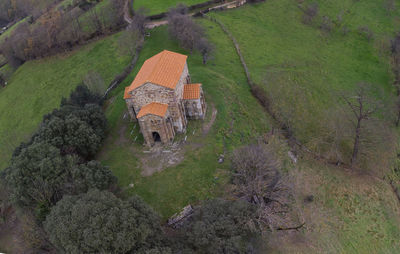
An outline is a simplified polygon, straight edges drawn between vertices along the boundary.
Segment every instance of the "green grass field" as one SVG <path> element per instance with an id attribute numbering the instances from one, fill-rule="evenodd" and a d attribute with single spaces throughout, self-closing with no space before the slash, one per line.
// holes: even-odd
<path id="1" fill-rule="evenodd" d="M 133 8 L 136 10 L 140 8 L 144 8 L 149 11 L 148 15 L 152 15 L 168 11 L 168 9 L 176 6 L 177 4 L 182 3 L 186 4 L 188 6 L 200 3 L 205 2 L 205 0 L 134 0 L 133 3 Z"/>
<path id="2" fill-rule="evenodd" d="M 72 89 L 80 83 L 83 77 L 91 70 L 98 72 L 104 79 L 106 83 L 111 81 L 117 74 L 121 72 L 131 59 L 127 56 L 121 55 L 118 49 L 117 39 L 119 35 L 117 34 L 82 47 L 73 52 L 64 55 L 60 55 L 36 61 L 30 61 L 21 66 L 12 76 L 7 87 L 0 90 L 0 168 L 4 168 L 7 164 L 13 149 L 22 141 L 28 139 L 38 126 L 42 119 L 42 116 L 50 111 L 54 108 L 58 107 L 62 97 L 67 97 Z"/>
<path id="3" fill-rule="evenodd" d="M 208 28 L 208 34 L 216 46 L 216 53 L 213 59 L 206 65 L 202 65 L 201 58 L 198 54 L 189 55 L 188 64 L 192 80 L 203 84 L 208 105 L 208 115 L 205 123 L 210 120 L 213 104 L 218 111 L 216 120 L 207 136 L 203 136 L 200 121 L 190 121 L 187 132 L 187 144 L 184 148 L 185 156 L 181 164 L 166 169 L 149 177 L 140 176 L 142 166 L 140 160 L 143 155 L 143 138 L 139 137 L 134 143 L 134 137 L 138 135 L 138 127 L 133 129 L 134 124 L 121 120 L 127 108 L 123 99 L 123 90 L 133 79 L 139 68 L 146 59 L 165 49 L 171 50 L 187 54 L 179 48 L 175 42 L 170 41 L 165 27 L 157 29 L 151 31 L 151 36 L 146 42 L 138 63 L 132 75 L 120 85 L 109 105 L 106 112 L 110 125 L 110 137 L 98 158 L 111 168 L 120 180 L 121 187 L 125 188 L 131 183 L 135 184 L 134 188 L 128 191 L 139 194 L 160 213 L 165 217 L 172 215 L 184 206 L 221 194 L 226 182 L 226 171 L 229 167 L 229 163 L 218 164 L 218 156 L 223 153 L 225 148 L 228 152 L 234 147 L 254 141 L 254 138 L 267 132 L 270 128 L 269 122 L 260 105 L 254 100 L 249 91 L 243 71 L 240 66 L 238 58 L 227 37 L 222 34 L 219 27 L 205 20 L 201 23 Z M 121 143 L 121 130 L 123 137 L 130 141 Z M 179 141 L 184 138 L 183 134 L 176 137 Z"/>
<path id="4" fill-rule="evenodd" d="M 245 6 L 231 11 L 209 13 L 223 23 L 233 34 L 238 41 L 245 59 L 248 65 L 252 78 L 274 98 L 280 98 L 275 101 L 275 108 L 289 123 L 296 136 L 310 147 L 314 147 L 316 140 L 320 140 L 326 130 L 327 120 L 327 111 L 339 105 L 338 91 L 344 91 L 349 92 L 356 87 L 356 84 L 363 81 L 371 83 L 383 89 L 383 96 L 378 99 L 389 105 L 394 99 L 394 90 L 391 85 L 392 77 L 389 56 L 390 40 L 395 34 L 399 21 L 395 14 L 387 15 L 381 2 L 372 0 L 362 1 L 343 0 L 331 2 L 319 1 L 320 11 L 320 16 L 327 16 L 337 23 L 337 16 L 342 15 L 342 25 L 335 25 L 330 34 L 319 30 L 320 17 L 316 19 L 312 26 L 302 24 L 302 12 L 295 1 L 289 0 L 273 0 L 266 3 Z M 374 32 L 374 39 L 370 41 L 358 33 L 358 27 L 367 26 Z M 349 28 L 348 34 L 344 35 L 342 30 L 345 25 Z M 398 8 L 396 14 L 400 13 Z"/>

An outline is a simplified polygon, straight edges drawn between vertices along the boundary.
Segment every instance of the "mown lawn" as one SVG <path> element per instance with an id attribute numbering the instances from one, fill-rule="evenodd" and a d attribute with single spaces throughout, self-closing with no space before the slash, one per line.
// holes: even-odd
<path id="1" fill-rule="evenodd" d="M 392 77 L 389 56 L 390 40 L 398 29 L 400 9 L 388 16 L 381 1 L 370 0 L 362 1 L 345 0 L 333 1 L 319 1 L 319 15 L 311 26 L 302 23 L 302 12 L 295 0 L 272 0 L 260 4 L 248 5 L 231 11 L 221 12 L 214 12 L 209 14 L 222 22 L 231 31 L 238 41 L 251 73 L 253 79 L 269 93 L 277 95 L 278 112 L 284 115 L 298 138 L 313 148 L 313 142 L 324 134 L 327 118 L 327 110 L 339 104 L 338 99 L 339 91 L 349 92 L 355 88 L 356 84 L 363 81 L 371 83 L 383 89 L 383 96 L 379 98 L 385 103 L 390 104 L 394 98 L 394 92 L 391 85 Z M 323 15 L 329 17 L 333 23 L 333 28 L 331 32 L 325 32 L 319 29 Z M 374 38 L 370 41 L 358 32 L 359 27 L 368 27 L 374 34 Z M 348 28 L 348 34 L 343 33 L 344 26 Z M 308 3 L 313 1 L 304 1 Z"/>
<path id="2" fill-rule="evenodd" d="M 204 2 L 206 2 L 206 0 L 134 0 L 133 3 L 133 8 L 136 10 L 140 8 L 144 8 L 149 11 L 148 15 L 152 15 L 168 11 L 169 8 L 175 7 L 178 3 L 183 3 L 188 6 Z"/>
<path id="3" fill-rule="evenodd" d="M 254 142 L 255 137 L 262 135 L 270 130 L 269 122 L 261 107 L 251 95 L 242 69 L 237 56 L 227 37 L 222 34 L 220 28 L 209 21 L 201 20 L 216 48 L 213 59 L 206 65 L 202 64 L 200 54 L 190 54 L 188 60 L 189 71 L 193 81 L 203 83 L 208 109 L 208 115 L 205 122 L 209 121 L 213 106 L 218 110 L 216 121 L 207 135 L 202 134 L 202 121 L 190 121 L 187 133 L 178 136 L 175 140 L 182 140 L 187 134 L 187 144 L 184 148 L 185 152 L 184 160 L 178 165 L 164 170 L 149 177 L 141 177 L 141 163 L 140 159 L 143 155 L 143 138 L 138 134 L 138 126 L 123 119 L 126 108 L 123 98 L 123 90 L 133 79 L 139 68 L 146 59 L 165 49 L 187 54 L 188 52 L 181 50 L 176 43 L 168 39 L 166 27 L 158 28 L 151 31 L 151 35 L 146 41 L 137 66 L 130 77 L 121 84 L 115 92 L 107 108 L 106 112 L 110 125 L 110 136 L 98 158 L 111 168 L 114 173 L 119 179 L 121 187 L 125 189 L 133 182 L 133 189 L 127 189 L 126 194 L 135 193 L 141 196 L 165 218 L 180 210 L 184 206 L 222 194 L 227 180 L 227 170 L 229 170 L 229 153 L 233 148 L 247 143 Z M 224 164 L 218 164 L 218 156 L 226 151 L 227 160 Z M 121 132 L 126 128 L 122 134 L 129 142 L 121 142 Z"/>
<path id="4" fill-rule="evenodd" d="M 106 83 L 110 82 L 115 76 L 123 70 L 130 60 L 129 56 L 122 55 L 118 49 L 117 39 L 119 35 L 117 34 L 79 48 L 73 52 L 35 61 L 30 61 L 21 66 L 12 76 L 7 87 L 0 89 L 0 168 L 4 168 L 7 164 L 13 149 L 22 141 L 28 139 L 38 126 L 42 119 L 42 116 L 50 111 L 54 108 L 58 107 L 62 97 L 67 97 L 71 91 L 81 82 L 83 77 L 90 71 L 95 71 L 101 74 Z"/>

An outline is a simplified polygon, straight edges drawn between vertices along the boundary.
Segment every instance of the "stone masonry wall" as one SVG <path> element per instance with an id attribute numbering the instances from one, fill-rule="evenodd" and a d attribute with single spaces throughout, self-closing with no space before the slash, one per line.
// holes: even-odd
<path id="1" fill-rule="evenodd" d="M 153 137 L 153 133 L 156 132 L 160 135 L 161 141 L 164 144 L 168 143 L 174 139 L 175 133 L 172 124 L 171 119 L 167 117 L 165 118 L 153 115 L 147 115 L 140 118 L 139 121 L 140 128 L 145 140 L 146 144 L 149 146 L 153 146 L 155 142 Z"/>

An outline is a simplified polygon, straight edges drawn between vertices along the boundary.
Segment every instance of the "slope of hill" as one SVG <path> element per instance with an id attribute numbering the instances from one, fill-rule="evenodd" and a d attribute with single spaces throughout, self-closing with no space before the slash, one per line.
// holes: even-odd
<path id="1" fill-rule="evenodd" d="M 42 116 L 58 106 L 63 96 L 66 97 L 82 80 L 85 75 L 90 71 L 95 71 L 101 74 L 106 83 L 111 81 L 115 76 L 123 70 L 130 60 L 129 56 L 123 55 L 118 49 L 117 39 L 120 34 L 117 34 L 100 40 L 79 48 L 72 52 L 40 60 L 30 61 L 21 66 L 12 76 L 7 87 L 0 90 L 0 168 L 4 168 L 7 164 L 13 150 L 20 142 L 26 140 L 37 127 L 41 120 Z"/>
<path id="2" fill-rule="evenodd" d="M 272 98 L 275 112 L 290 126 L 296 137 L 309 147 L 322 152 L 328 149 L 325 145 L 330 136 L 332 121 L 347 118 L 341 112 L 343 105 L 340 99 L 340 93 L 351 94 L 359 82 L 368 82 L 381 89 L 383 93 L 375 95 L 385 106 L 385 112 L 381 117 L 391 124 L 395 113 L 391 109 L 396 96 L 392 83 L 393 78 L 390 63 L 390 40 L 395 35 L 400 9 L 395 13 L 387 14 L 382 3 L 378 1 L 358 1 L 346 0 L 331 2 L 319 1 L 319 14 L 310 26 L 302 23 L 303 9 L 307 7 L 308 0 L 299 8 L 297 1 L 284 0 L 246 6 L 232 11 L 211 13 L 231 31 L 239 43 L 252 77 Z M 381 164 L 390 158 L 384 157 L 394 155 L 393 150 L 378 155 Z M 330 18 L 331 32 L 320 28 L 323 20 Z M 341 144 L 343 151 L 351 151 L 352 138 Z M 374 36 L 369 41 L 361 30 L 367 27 Z M 349 161 L 349 153 L 342 155 L 344 161 Z M 379 149 L 394 149 L 390 146 Z"/>
<path id="3" fill-rule="evenodd" d="M 230 152 L 241 145 L 251 143 L 271 130 L 273 122 L 251 94 L 241 65 L 232 43 L 217 24 L 205 19 L 198 19 L 216 50 L 207 65 L 203 65 L 199 53 L 189 54 L 169 38 L 166 27 L 160 27 L 150 31 L 136 67 L 126 80 L 113 92 L 105 107 L 109 125 L 109 135 L 98 158 L 114 172 L 125 195 L 138 194 L 165 218 L 180 210 L 184 206 L 212 197 L 229 195 Z M 275 98 L 274 105 L 279 114 L 286 118 L 298 138 L 312 148 L 319 148 L 319 142 L 330 117 L 329 109 L 341 106 L 337 98 L 338 91 L 351 92 L 359 81 L 370 82 L 383 89 L 382 101 L 389 108 L 394 98 L 389 53 L 390 41 L 399 25 L 399 9 L 389 15 L 381 2 L 372 0 L 358 1 L 349 0 L 329 1 L 319 0 L 319 15 L 309 26 L 302 23 L 303 9 L 312 1 L 270 0 L 264 3 L 249 5 L 231 11 L 208 14 L 223 23 L 237 39 L 253 79 Z M 265 237 L 272 253 L 396 253 L 400 247 L 400 205 L 390 186 L 373 173 L 386 174 L 396 152 L 392 145 L 373 148 L 382 152 L 368 166 L 374 170 L 352 171 L 324 164 L 306 156 L 300 156 L 297 163 L 289 162 L 286 141 L 281 141 L 283 167 L 293 181 L 294 198 L 299 216 L 305 223 L 299 230 L 273 232 Z M 4 167 L 14 147 L 32 133 L 44 114 L 58 105 L 61 97 L 67 95 L 89 70 L 97 70 L 107 82 L 128 63 L 129 58 L 118 53 L 116 42 L 118 34 L 80 48 L 70 54 L 27 63 L 14 73 L 7 88 L 0 91 L 0 167 Z M 193 81 L 203 83 L 208 107 L 206 121 L 190 121 L 187 133 L 178 136 L 174 145 L 152 154 L 148 153 L 137 125 L 128 119 L 122 91 L 132 80 L 145 60 L 165 48 L 189 55 L 188 64 Z M 150 4 L 152 14 L 166 10 L 176 4 L 176 1 L 138 1 L 134 4 Z M 321 30 L 321 22 L 326 22 L 328 16 L 334 27 L 329 31 Z M 391 111 L 387 110 L 389 114 L 380 114 L 381 119 L 391 121 Z M 373 40 L 364 34 L 365 28 L 373 32 Z M 222 154 L 225 162 L 219 164 Z"/>
<path id="4" fill-rule="evenodd" d="M 391 83 L 391 71 L 389 63 L 388 40 L 395 32 L 396 19 L 382 12 L 372 20 L 362 16 L 377 15 L 366 12 L 374 2 L 370 1 L 351 4 L 347 1 L 339 2 L 332 8 L 320 1 L 321 16 L 328 9 L 333 17 L 342 10 L 353 15 L 343 16 L 343 21 L 351 31 L 345 35 L 339 29 L 326 33 L 320 30 L 318 20 L 310 27 L 301 22 L 303 13 L 295 1 L 283 0 L 251 5 L 231 11 L 209 14 L 223 22 L 238 40 L 252 76 L 258 84 L 267 85 L 265 90 L 272 89 L 281 92 L 279 108 L 285 112 L 293 111 L 291 123 L 299 137 L 308 144 L 321 135 L 320 129 L 325 124 L 323 114 L 328 108 L 337 106 L 341 103 L 334 97 L 339 90 L 351 91 L 359 81 L 367 81 L 382 87 L 384 91 L 382 99 L 388 105 L 393 99 Z M 234 56 L 233 45 L 217 25 L 205 20 L 199 20 L 216 46 L 215 57 L 207 67 L 201 65 L 197 55 L 189 55 L 189 67 L 194 78 L 204 82 L 207 100 L 213 102 L 218 110 L 217 120 L 207 138 L 198 138 L 200 127 L 197 123 L 191 123 L 183 163 L 176 165 L 163 167 L 164 171 L 146 177 L 141 174 L 149 161 L 141 147 L 143 141 L 138 133 L 138 127 L 123 118 L 125 109 L 120 89 L 111 100 L 107 113 L 112 126 L 111 135 L 99 158 L 114 170 L 127 194 L 136 193 L 140 195 L 158 211 L 166 217 L 189 203 L 217 195 L 224 195 L 226 180 L 213 182 L 229 169 L 229 165 L 215 163 L 225 141 L 228 145 L 228 151 L 239 144 L 251 141 L 240 142 L 242 133 L 237 123 L 246 118 L 257 122 L 256 118 L 267 113 L 244 107 L 244 111 L 228 110 L 238 103 L 247 105 L 252 99 L 245 103 L 240 102 L 249 96 L 247 87 L 238 57 Z M 297 232 L 279 232 L 271 234 L 268 239 L 272 253 L 393 253 L 400 247 L 397 240 L 400 234 L 399 203 L 390 186 L 379 178 L 363 173 L 348 172 L 339 167 L 331 167 L 304 157 L 295 165 L 285 165 L 295 184 L 294 188 L 299 212 L 306 224 Z M 166 39 L 164 27 L 151 32 L 151 36 L 147 40 L 140 62 L 164 48 L 177 50 L 176 45 Z M 374 29 L 375 39 L 372 43 L 357 31 L 360 26 L 369 26 Z M 219 125 L 229 123 L 229 116 L 233 118 L 234 134 L 221 139 L 220 133 L 231 133 Z M 250 136 L 262 135 L 267 129 L 252 128 Z M 231 93 L 237 99 L 233 102 L 219 94 L 218 89 L 224 89 L 225 97 Z M 375 170 L 384 173 L 389 171 L 377 161 Z M 219 82 L 220 78 L 234 81 L 238 86 L 227 86 L 229 82 Z M 315 198 L 309 204 L 303 200 L 311 194 Z M 204 148 L 193 149 L 193 144 L 206 144 Z M 393 152 L 388 150 L 386 161 L 391 161 Z M 211 70 L 215 70 L 211 79 L 207 76 Z M 125 82 L 125 86 L 133 79 L 132 75 Z M 132 190 L 127 186 L 134 183 Z"/>

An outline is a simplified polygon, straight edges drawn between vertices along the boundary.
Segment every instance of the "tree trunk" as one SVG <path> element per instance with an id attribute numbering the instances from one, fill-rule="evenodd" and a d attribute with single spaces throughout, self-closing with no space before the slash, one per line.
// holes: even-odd
<path id="1" fill-rule="evenodd" d="M 357 159 L 359 148 L 359 144 L 361 128 L 361 118 L 359 118 L 357 122 L 357 125 L 355 133 L 355 137 L 352 156 L 351 162 L 351 166 L 353 166 Z"/>

